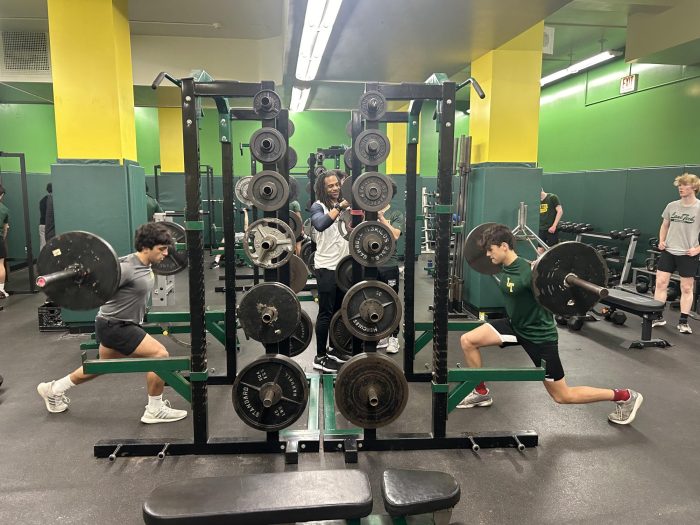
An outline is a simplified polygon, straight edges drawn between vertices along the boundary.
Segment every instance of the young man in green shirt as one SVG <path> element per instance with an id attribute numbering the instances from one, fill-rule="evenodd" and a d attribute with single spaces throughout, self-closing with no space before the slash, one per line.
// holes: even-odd
<path id="1" fill-rule="evenodd" d="M 484 232 L 480 244 L 493 264 L 502 265 L 502 273 L 497 276 L 500 280 L 498 287 L 505 299 L 505 307 L 508 318 L 493 320 L 461 336 L 460 342 L 466 361 L 471 368 L 482 368 L 480 348 L 486 346 L 502 346 L 519 345 L 523 347 L 535 365 L 540 366 L 542 360 L 546 361 L 545 388 L 554 401 L 561 404 L 583 404 L 601 401 L 612 401 L 616 403 L 615 409 L 607 418 L 618 425 L 632 423 L 643 400 L 642 394 L 630 389 L 607 389 L 585 386 L 570 386 L 566 383 L 564 371 L 558 353 L 558 333 L 552 314 L 536 302 L 532 291 L 531 264 L 514 252 L 515 238 L 506 225 L 495 225 Z M 493 401 L 487 386 L 482 382 L 459 403 L 458 408 L 468 408 L 491 405 Z"/>
<path id="2" fill-rule="evenodd" d="M 541 188 L 540 202 L 539 238 L 551 247 L 559 242 L 558 224 L 563 214 L 563 209 L 557 194 L 547 193 Z M 544 253 L 544 249 L 539 246 L 537 250 L 539 254 Z"/>
<path id="3" fill-rule="evenodd" d="M 6 248 L 6 238 L 9 227 L 9 210 L 2 202 L 5 195 L 5 191 L 4 187 L 0 185 L 0 299 L 8 298 L 9 294 L 4 289 L 6 280 L 5 259 L 7 257 Z"/>

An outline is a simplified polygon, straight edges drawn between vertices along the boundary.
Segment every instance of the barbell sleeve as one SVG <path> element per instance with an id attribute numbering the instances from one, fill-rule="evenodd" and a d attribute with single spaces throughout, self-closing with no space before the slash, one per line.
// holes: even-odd
<path id="1" fill-rule="evenodd" d="M 568 274 L 565 278 L 565 283 L 569 286 L 573 286 L 578 287 L 595 294 L 602 299 L 608 296 L 609 292 L 607 288 L 599 286 L 595 284 L 585 280 L 578 277 L 574 274 Z"/>
<path id="2" fill-rule="evenodd" d="M 72 279 L 81 275 L 82 271 L 80 267 L 76 266 L 74 267 L 70 267 L 60 271 L 44 275 L 38 276 L 36 280 L 36 285 L 40 288 L 44 288 L 54 283 L 55 283 Z"/>

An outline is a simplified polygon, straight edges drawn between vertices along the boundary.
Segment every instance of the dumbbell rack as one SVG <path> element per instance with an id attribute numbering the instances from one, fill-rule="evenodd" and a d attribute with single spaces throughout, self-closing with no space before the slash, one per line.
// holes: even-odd
<path id="1" fill-rule="evenodd" d="M 629 240 L 626 253 L 624 257 L 604 257 L 605 261 L 623 265 L 620 275 L 619 284 L 627 283 L 630 279 L 630 274 L 636 249 L 639 239 L 639 234 L 628 236 Z M 594 239 L 615 240 L 610 235 L 592 232 L 584 232 L 582 233 L 576 233 L 576 242 L 582 242 L 583 237 Z"/>
<path id="2" fill-rule="evenodd" d="M 430 201 L 435 197 L 435 193 L 429 192 L 427 188 L 421 188 L 421 206 L 423 226 L 422 230 L 423 236 L 421 243 L 421 255 L 430 254 L 434 254 L 436 242 L 435 236 L 434 217 L 432 211 L 434 204 Z"/>

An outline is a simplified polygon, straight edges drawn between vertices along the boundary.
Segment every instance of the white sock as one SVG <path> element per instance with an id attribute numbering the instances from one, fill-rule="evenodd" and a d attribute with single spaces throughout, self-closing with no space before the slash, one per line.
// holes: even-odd
<path id="1" fill-rule="evenodd" d="M 54 381 L 51 390 L 54 395 L 61 395 L 72 387 L 77 386 L 70 380 L 70 374 L 58 380 Z"/>
<path id="2" fill-rule="evenodd" d="M 154 411 L 159 410 L 163 403 L 162 397 L 162 393 L 161 395 L 155 396 L 148 396 L 149 400 L 148 405 L 148 409 L 152 411 Z"/>
<path id="3" fill-rule="evenodd" d="M 4 283 L 0 283 L 0 291 L 4 292 L 5 283 L 3 282 Z"/>

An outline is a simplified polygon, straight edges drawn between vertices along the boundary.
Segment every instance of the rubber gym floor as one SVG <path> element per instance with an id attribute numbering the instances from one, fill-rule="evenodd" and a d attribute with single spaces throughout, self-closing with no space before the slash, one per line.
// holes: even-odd
<path id="1" fill-rule="evenodd" d="M 142 374 L 108 375 L 69 391 L 70 409 L 63 414 L 49 414 L 35 389 L 38 382 L 61 377 L 79 364 L 79 344 L 87 336 L 38 332 L 37 308 L 43 301 L 43 295 L 14 295 L 1 303 L 5 308 L 0 314 L 0 372 L 5 378 L 0 390 L 0 524 L 142 524 L 141 505 L 150 491 L 160 483 L 192 477 L 337 468 L 361 469 L 369 474 L 374 493 L 374 514 L 384 513 L 379 486 L 381 474 L 385 468 L 421 468 L 449 472 L 461 483 L 462 497 L 453 514 L 453 522 L 479 524 L 603 524 L 700 523 L 700 455 L 697 451 L 700 410 L 698 386 L 700 348 L 696 335 L 681 335 L 676 331 L 677 312 L 667 312 L 668 326 L 655 329 L 655 336 L 666 338 L 675 345 L 665 349 L 626 350 L 619 343 L 640 337 L 640 319 L 630 315 L 624 327 L 605 322 L 587 323 L 579 333 L 560 328 L 560 351 L 569 384 L 635 388 L 644 394 L 644 402 L 632 426 L 616 426 L 606 421 L 613 403 L 572 406 L 556 406 L 539 383 L 492 383 L 493 406 L 451 412 L 447 431 L 536 430 L 540 446 L 519 452 L 515 449 L 449 450 L 394 452 L 359 452 L 359 463 L 346 465 L 340 453 L 300 454 L 298 465 L 285 465 L 282 455 L 239 455 L 119 458 L 115 462 L 93 458 L 92 445 L 100 439 L 162 437 L 192 439 L 192 418 L 171 424 L 144 425 L 139 421 L 147 395 Z M 263 434 L 243 424 L 233 412 L 230 386 L 209 387 L 209 430 L 212 437 L 257 437 Z M 428 383 L 411 384 L 408 406 L 400 418 L 381 432 L 428 432 L 430 428 L 430 395 Z M 484 366 L 526 367 L 532 364 L 520 348 L 485 350 Z M 224 304 L 224 294 L 214 292 L 220 270 L 206 270 L 207 304 L 216 307 Z M 262 345 L 245 339 L 241 331 L 240 367 L 262 354 Z M 174 311 L 188 309 L 187 275 L 177 275 Z M 213 339 L 208 346 L 209 367 L 224 370 L 224 349 Z M 416 271 L 416 297 L 432 296 L 432 280 L 422 271 Z M 457 332 L 450 335 L 449 367 L 462 361 Z M 311 373 L 314 342 L 297 360 Z M 172 355 L 188 355 L 188 349 L 162 337 Z M 26 273 L 14 272 L 9 288 L 26 286 Z M 426 299 L 417 305 L 417 320 L 430 320 Z M 188 406 L 168 387 L 165 395 L 180 409 Z M 422 350 L 417 362 L 431 363 L 430 349 Z M 303 305 L 315 320 L 316 305 L 304 301 Z M 391 358 L 402 364 L 401 353 Z M 292 428 L 303 426 L 304 416 Z M 339 428 L 345 422 L 337 413 Z"/>

